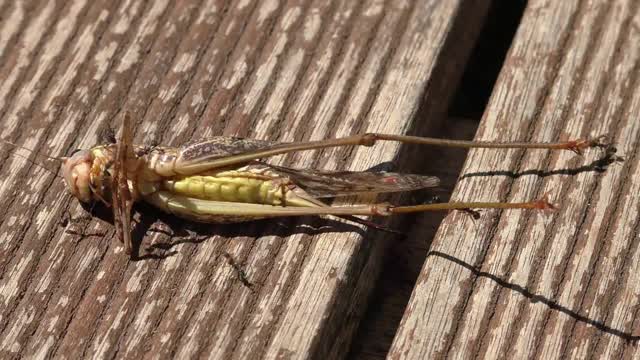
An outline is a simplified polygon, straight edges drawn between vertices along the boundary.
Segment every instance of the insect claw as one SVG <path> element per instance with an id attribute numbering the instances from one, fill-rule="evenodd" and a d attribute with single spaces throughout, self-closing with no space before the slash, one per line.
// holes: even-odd
<path id="1" fill-rule="evenodd" d="M 557 206 L 550 202 L 549 199 L 549 192 L 548 192 L 544 194 L 542 198 L 533 202 L 533 207 L 536 209 L 546 211 L 553 211 L 557 209 Z"/>
<path id="2" fill-rule="evenodd" d="M 582 139 L 570 141 L 566 142 L 564 148 L 573 152 L 580 156 L 583 155 L 583 151 L 588 148 L 604 148 L 609 156 L 615 154 L 617 150 L 613 145 L 609 139 L 608 135 L 602 135 L 597 137 L 588 139 Z"/>
<path id="3" fill-rule="evenodd" d="M 592 141 L 590 140 L 583 140 L 582 139 L 578 140 L 568 141 L 566 144 L 566 149 L 573 152 L 578 155 L 581 156 L 583 155 L 583 150 L 587 148 L 592 147 Z"/>

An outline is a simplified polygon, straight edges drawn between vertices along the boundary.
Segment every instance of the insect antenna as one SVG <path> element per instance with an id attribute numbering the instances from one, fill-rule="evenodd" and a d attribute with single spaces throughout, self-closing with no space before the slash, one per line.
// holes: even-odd
<path id="1" fill-rule="evenodd" d="M 63 158 L 55 157 L 44 154 L 34 150 L 11 142 L 6 140 L 0 139 L 0 142 L 4 143 L 13 147 L 24 150 L 41 157 L 61 163 L 63 163 Z M 14 151 L 12 154 L 22 158 L 50 173 L 57 177 L 62 178 L 57 171 L 54 171 L 37 162 L 33 160 L 27 156 L 22 155 Z"/>

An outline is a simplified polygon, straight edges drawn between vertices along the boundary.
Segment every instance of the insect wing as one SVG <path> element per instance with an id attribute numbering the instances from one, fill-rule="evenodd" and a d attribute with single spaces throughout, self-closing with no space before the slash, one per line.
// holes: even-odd
<path id="1" fill-rule="evenodd" d="M 317 198 L 336 197 L 367 193 L 385 193 L 409 191 L 439 186 L 439 178 L 432 176 L 428 176 L 382 172 L 358 172 L 342 171 L 334 172 L 309 169 L 293 169 L 279 166 L 267 165 L 274 171 L 291 179 L 292 182 L 303 189 L 310 195 Z"/>
<path id="2" fill-rule="evenodd" d="M 276 148 L 281 144 L 275 142 L 220 136 L 188 143 L 180 147 L 178 151 L 177 159 L 175 163 L 175 171 L 180 174 L 186 175 L 190 175 L 230 165 L 227 160 L 234 158 L 239 158 L 231 163 L 236 165 L 247 162 L 242 160 L 242 156 L 250 156 L 251 154 Z"/>

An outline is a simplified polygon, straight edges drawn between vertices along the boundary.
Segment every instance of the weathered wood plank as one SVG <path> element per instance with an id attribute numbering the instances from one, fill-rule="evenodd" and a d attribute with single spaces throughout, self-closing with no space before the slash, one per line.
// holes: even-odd
<path id="1" fill-rule="evenodd" d="M 638 200 L 637 183 L 640 100 L 638 79 L 640 59 L 640 10 L 636 1 L 561 2 L 538 0 L 529 2 L 521 25 L 476 137 L 485 140 L 550 140 L 610 134 L 627 161 L 613 164 L 604 172 L 597 171 L 599 154 L 593 150 L 581 158 L 569 153 L 550 153 L 546 151 L 471 151 L 454 195 L 456 199 L 521 201 L 548 194 L 561 206 L 556 212 L 548 214 L 515 211 L 485 212 L 479 221 L 472 221 L 462 214 L 450 214 L 443 223 L 433 243 L 390 353 L 391 358 L 478 357 L 552 358 L 557 357 L 636 356 L 638 335 L 636 320 L 639 294 L 636 266 L 638 253 Z"/>
<path id="2" fill-rule="evenodd" d="M 13 51 L 21 30 L 25 29 L 26 14 L 34 9 L 28 9 L 34 5 L 27 1 L 0 1 L 0 59 L 4 59 L 5 55 Z"/>
<path id="3" fill-rule="evenodd" d="M 368 131 L 403 133 L 428 127 L 428 121 L 414 122 L 417 114 L 441 115 L 487 6 L 485 2 L 469 5 L 461 1 L 358 1 L 291 0 L 239 1 L 211 0 L 178 1 L 77 1 L 27 1 L 5 6 L 15 17 L 1 19 L 6 53 L 0 48 L 0 107 L 2 138 L 47 154 L 60 155 L 95 144 L 102 129 L 117 123 L 123 108 L 136 114 L 137 141 L 153 139 L 166 144 L 178 144 L 196 137 L 225 134 L 286 141 L 317 139 Z M 65 193 L 64 184 L 50 172 L 14 154 L 29 156 L 28 152 L 1 147 L 0 196 L 8 211 L 0 216 L 0 349 L 2 356 L 135 357 L 209 356 L 214 358 L 344 356 L 376 275 L 385 244 L 365 241 L 361 228 L 323 219 L 285 220 L 224 227 L 184 224 L 145 207 L 137 233 L 142 261 L 129 261 L 113 238 L 112 226 L 99 220 L 77 225 L 93 236 L 80 237 L 66 232 L 58 222 L 68 212 L 77 217 L 85 211 Z M 363 169 L 394 159 L 400 147 L 387 143 L 369 150 L 310 152 L 274 159 L 289 165 L 321 167 L 327 169 Z M 224 253 L 243 268 L 254 287 L 244 287 Z M 168 224 L 174 235 L 149 231 L 157 217 Z M 191 229 L 198 237 L 182 236 Z M 445 61 L 453 53 L 461 58 Z"/>
<path id="4" fill-rule="evenodd" d="M 414 226 L 406 239 L 391 245 L 386 253 L 380 277 L 375 286 L 374 293 L 350 350 L 349 356 L 358 359 L 385 359 L 393 342 L 396 330 L 402 318 L 429 249 L 430 241 L 434 236 L 446 213 L 431 213 L 427 214 L 417 214 L 406 220 L 407 228 L 411 227 L 413 222 L 419 221 L 420 227 Z M 426 168 L 422 164 L 420 173 L 432 174 L 441 178 L 441 189 L 435 193 L 442 201 L 446 201 L 455 184 L 467 154 L 465 149 L 435 148 L 428 151 L 430 161 Z M 440 137 L 472 140 L 475 134 L 480 119 L 448 118 L 436 132 Z"/>
<path id="5" fill-rule="evenodd" d="M 62 249 L 66 242 L 54 242 L 48 253 L 45 241 L 50 239 L 61 217 L 60 210 L 65 198 L 48 196 L 44 191 L 54 183 L 58 186 L 57 195 L 62 193 L 62 185 L 41 168 L 33 167 L 22 158 L 11 157 L 3 169 L 6 173 L 4 186 L 14 193 L 1 198 L 10 200 L 11 210 L 7 213 L 3 223 L 3 255 L 2 287 L 3 307 L 2 314 L 20 314 L 21 321 L 12 321 L 3 315 L 1 326 L 9 335 L 3 337 L 2 348 L 21 351 L 25 350 L 25 341 L 39 323 L 31 321 L 40 316 L 50 300 L 53 290 L 58 282 L 59 272 L 66 268 L 65 253 Z M 26 84 L 34 84 L 33 89 L 23 84 L 13 108 L 4 117 L 3 130 L 9 130 L 14 121 L 20 137 L 13 140 L 30 148 L 41 149 L 45 153 L 57 154 L 69 151 L 68 143 L 74 135 L 72 131 L 78 124 L 78 117 L 86 106 L 87 88 L 81 86 L 94 77 L 85 76 L 85 82 L 77 82 L 80 73 L 87 69 L 86 63 L 94 56 L 96 49 L 94 41 L 101 36 L 112 12 L 108 2 L 85 3 L 77 2 L 63 6 L 49 2 L 45 3 L 70 16 L 60 19 L 56 30 L 45 44 L 40 56 L 33 59 L 34 71 Z M 26 186 L 19 181 L 19 177 L 25 177 L 29 170 L 34 172 Z M 69 105 L 61 118 L 58 104 Z M 86 17 L 81 25 L 76 23 L 83 9 Z M 61 53 L 66 48 L 71 49 L 57 60 L 53 55 Z M 29 287 L 18 279 L 22 275 L 27 282 L 33 281 Z M 48 79 L 42 79 L 47 72 L 56 72 Z M 71 47 L 64 44 L 74 34 Z M 65 306 L 69 293 L 60 302 Z M 19 187 L 20 195 L 9 187 Z M 45 206 L 36 213 L 39 204 Z M 47 324 L 53 326 L 56 322 Z"/>

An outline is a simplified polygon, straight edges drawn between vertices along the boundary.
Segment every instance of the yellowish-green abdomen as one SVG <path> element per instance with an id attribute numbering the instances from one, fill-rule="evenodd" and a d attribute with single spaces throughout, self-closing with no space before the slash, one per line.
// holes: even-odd
<path id="1" fill-rule="evenodd" d="M 175 194 L 206 200 L 262 204 L 277 205 L 282 205 L 283 191 L 280 186 L 274 185 L 273 181 L 254 177 L 250 174 L 231 172 L 223 173 L 230 176 L 210 175 L 198 175 L 163 181 L 163 187 Z"/>

